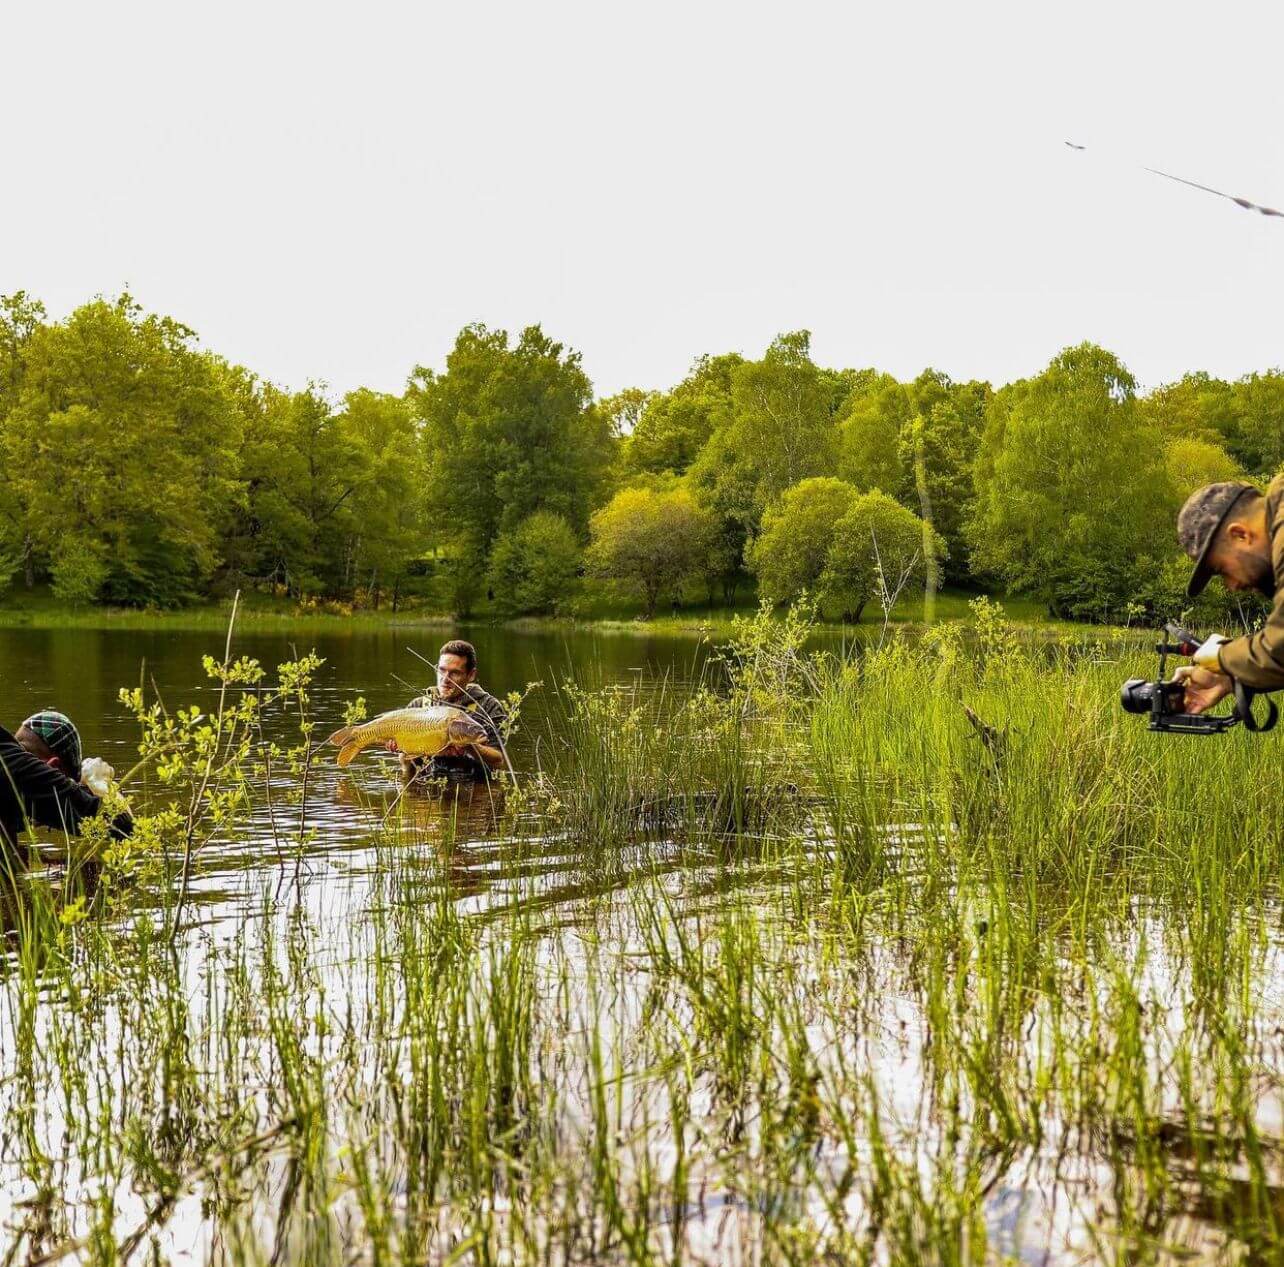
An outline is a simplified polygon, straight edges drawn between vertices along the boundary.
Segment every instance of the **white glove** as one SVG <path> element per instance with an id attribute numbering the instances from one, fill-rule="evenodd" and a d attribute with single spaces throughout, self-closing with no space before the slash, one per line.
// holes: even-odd
<path id="1" fill-rule="evenodd" d="M 81 782 L 97 796 L 101 798 L 106 796 L 115 777 L 115 772 L 112 766 L 101 758 L 91 757 L 81 761 Z"/>
<path id="2" fill-rule="evenodd" d="M 1230 640 L 1221 635 L 1214 634 L 1198 647 L 1192 658 L 1195 665 L 1219 673 L 1223 672 L 1220 665 L 1219 656 L 1219 648 Z"/>

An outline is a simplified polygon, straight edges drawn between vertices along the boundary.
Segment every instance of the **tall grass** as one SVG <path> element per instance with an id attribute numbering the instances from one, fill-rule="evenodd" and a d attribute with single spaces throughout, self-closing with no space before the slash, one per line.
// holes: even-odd
<path id="1" fill-rule="evenodd" d="M 978 630 L 951 629 L 917 644 L 894 640 L 849 662 L 805 655 L 806 625 L 743 624 L 726 668 L 689 691 L 565 688 L 540 744 L 543 777 L 515 796 L 486 848 L 495 859 L 487 892 L 457 887 L 464 821 L 447 813 L 430 835 L 414 814 L 374 814 L 366 869 L 294 876 L 294 853 L 264 856 L 259 886 L 232 919 L 179 922 L 163 876 L 149 881 L 160 906 L 78 897 L 45 875 L 12 879 L 3 988 L 0 1154 L 8 1262 L 174 1260 L 183 1252 L 219 1262 L 733 1263 L 1274 1260 L 1280 1242 L 1284 1032 L 1278 889 L 1281 837 L 1271 739 L 1158 737 L 1116 709 L 1118 681 L 1143 666 L 1093 647 L 1032 653 L 983 609 Z"/>

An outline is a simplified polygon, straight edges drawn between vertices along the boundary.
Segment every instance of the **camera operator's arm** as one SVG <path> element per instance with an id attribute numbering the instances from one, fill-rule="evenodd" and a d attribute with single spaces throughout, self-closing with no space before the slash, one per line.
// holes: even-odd
<path id="1" fill-rule="evenodd" d="M 1277 591 L 1271 613 L 1262 629 L 1251 635 L 1235 639 L 1222 645 L 1219 651 L 1219 666 L 1222 672 L 1240 681 L 1246 686 L 1259 691 L 1270 691 L 1284 688 L 1284 591 Z"/>

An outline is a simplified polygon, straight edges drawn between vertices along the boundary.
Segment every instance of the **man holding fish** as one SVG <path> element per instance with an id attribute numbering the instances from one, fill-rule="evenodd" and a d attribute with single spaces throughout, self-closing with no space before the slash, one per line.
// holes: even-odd
<path id="1" fill-rule="evenodd" d="M 502 730 L 508 715 L 503 704 L 477 684 L 477 661 L 474 646 L 464 640 L 452 640 L 442 646 L 436 665 L 436 689 L 412 701 L 406 708 L 384 713 L 363 724 L 344 728 L 331 736 L 329 741 L 339 747 L 338 764 L 344 767 L 364 748 L 378 743 L 400 756 L 403 777 L 408 781 L 423 777 L 457 783 L 485 781 L 505 764 Z"/>

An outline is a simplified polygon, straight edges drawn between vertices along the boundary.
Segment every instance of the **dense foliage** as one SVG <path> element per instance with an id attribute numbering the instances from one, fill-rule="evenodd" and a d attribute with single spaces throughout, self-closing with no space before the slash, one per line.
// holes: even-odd
<path id="1" fill-rule="evenodd" d="M 756 360 L 737 353 L 698 356 L 688 376 L 667 392 L 632 388 L 598 400 L 578 354 L 532 326 L 515 337 L 477 324 L 463 329 L 441 368 L 415 367 L 400 396 L 359 389 L 336 401 L 315 383 L 287 391 L 201 347 L 193 330 L 171 318 L 147 313 L 129 296 L 91 301 L 58 322 L 24 292 L 0 298 L 0 586 L 48 584 L 65 602 L 171 606 L 238 587 L 375 607 L 413 595 L 463 614 L 480 607 L 503 615 L 573 610 L 586 575 L 633 590 L 648 615 L 661 600 L 731 602 L 751 579 L 775 602 L 811 592 L 834 614 L 854 617 L 889 574 L 1028 592 L 1065 617 L 1130 618 L 1179 604 L 1185 566 L 1177 554 L 1172 521 L 1183 498 L 1205 481 L 1237 477 L 1265 481 L 1284 465 L 1284 374 L 1272 370 L 1229 383 L 1198 372 L 1144 395 L 1116 356 L 1089 343 L 1062 351 L 1040 375 L 995 389 L 928 369 L 908 383 L 872 369 L 830 369 L 814 362 L 807 331 L 784 332 Z"/>

